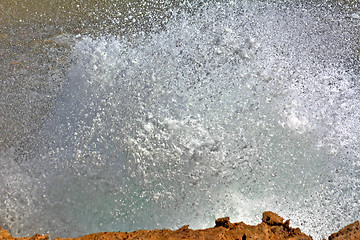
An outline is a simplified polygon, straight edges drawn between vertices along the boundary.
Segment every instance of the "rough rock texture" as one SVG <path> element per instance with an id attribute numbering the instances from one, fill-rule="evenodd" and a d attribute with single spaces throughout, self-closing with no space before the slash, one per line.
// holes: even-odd
<path id="1" fill-rule="evenodd" d="M 18 238 L 12 237 L 8 231 L 3 229 L 0 226 L 0 240 L 47 240 L 49 239 L 48 235 L 38 235 L 38 234 L 32 237 L 26 237 Z"/>
<path id="2" fill-rule="evenodd" d="M 360 239 L 360 228 L 359 221 L 357 221 L 345 227 L 338 232 L 331 235 L 330 236 L 328 239 L 331 240 L 345 240 L 343 239 L 350 240 L 356 240 Z"/>
<path id="3" fill-rule="evenodd" d="M 263 214 L 262 223 L 255 226 L 247 225 L 243 222 L 237 223 L 231 223 L 229 217 L 221 218 L 217 219 L 215 223 L 215 227 L 202 230 L 195 230 L 189 229 L 187 225 L 175 231 L 166 229 L 160 230 L 141 230 L 133 232 L 111 232 L 97 233 L 77 238 L 67 239 L 68 240 L 107 240 L 144 239 L 163 240 L 167 239 L 171 240 L 182 239 L 202 239 L 237 240 L 290 240 L 311 240 L 311 237 L 301 233 L 300 229 L 289 227 L 289 219 L 283 223 L 284 219 L 276 214 L 271 212 L 264 212 Z M 344 239 L 349 240 L 360 239 L 360 229 L 359 222 L 356 222 L 329 236 L 329 240 L 335 240 Z M 36 235 L 32 237 L 24 238 L 15 238 L 10 235 L 8 231 L 0 228 L 0 240 L 47 240 L 49 239 L 48 235 Z M 55 238 L 58 240 L 67 240 L 63 238 Z"/>

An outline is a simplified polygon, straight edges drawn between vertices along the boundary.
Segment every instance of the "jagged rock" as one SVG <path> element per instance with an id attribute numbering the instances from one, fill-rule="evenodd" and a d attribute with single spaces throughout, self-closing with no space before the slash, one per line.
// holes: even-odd
<path id="1" fill-rule="evenodd" d="M 230 228 L 230 218 L 228 217 L 223 217 L 225 218 L 220 218 L 215 221 L 215 227 L 219 227 L 221 226 L 226 228 Z"/>
<path id="2" fill-rule="evenodd" d="M 263 217 L 263 221 L 259 224 L 255 226 L 247 225 L 243 222 L 237 223 L 231 223 L 229 217 L 221 218 L 215 221 L 216 227 L 200 230 L 194 230 L 187 228 L 190 226 L 186 225 L 175 231 L 167 229 L 159 230 L 141 230 L 133 232 L 114 232 L 96 233 L 77 238 L 69 238 L 66 240 L 122 240 L 129 239 L 174 240 L 186 239 L 233 240 L 286 240 L 311 240 L 311 237 L 303 233 L 297 228 L 290 228 L 288 219 L 284 224 L 283 218 L 276 214 L 271 212 L 264 212 Z M 360 229 L 359 222 L 355 222 L 329 237 L 329 240 L 337 240 L 342 239 L 351 240 L 360 239 Z M 10 235 L 8 231 L 0 228 L 0 240 L 49 240 L 48 234 L 44 236 L 38 235 L 26 238 L 15 238 Z M 64 240 L 66 239 L 57 238 L 54 240 Z"/>
<path id="3" fill-rule="evenodd" d="M 263 213 L 262 221 L 267 224 L 273 226 L 280 225 L 284 225 L 283 220 L 284 222 L 284 219 L 275 213 L 268 211 L 267 211 Z"/>
<path id="4" fill-rule="evenodd" d="M 177 231 L 181 231 L 188 230 L 189 229 L 189 225 L 185 225 L 182 227 Z"/>
<path id="5" fill-rule="evenodd" d="M 338 232 L 331 235 L 330 235 L 328 239 L 331 240 L 359 240 L 360 238 L 360 228 L 359 221 L 357 221 L 345 227 Z"/>
<path id="6" fill-rule="evenodd" d="M 49 236 L 47 235 L 41 235 L 37 234 L 31 237 L 25 238 L 27 237 L 17 238 L 13 237 L 7 230 L 3 229 L 0 226 L 0 240 L 49 240 Z"/>

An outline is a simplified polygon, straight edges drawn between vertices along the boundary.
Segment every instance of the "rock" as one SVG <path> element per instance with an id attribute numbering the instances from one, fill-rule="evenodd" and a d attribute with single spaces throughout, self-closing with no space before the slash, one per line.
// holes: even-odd
<path id="1" fill-rule="evenodd" d="M 215 221 L 215 227 L 221 227 L 221 226 L 226 228 L 230 228 L 230 222 L 229 217 L 223 217 L 225 218 L 220 218 Z"/>
<path id="2" fill-rule="evenodd" d="M 284 219 L 275 213 L 268 211 L 267 211 L 263 213 L 262 221 L 267 224 L 271 226 L 282 225 L 284 225 L 283 220 L 284 222 Z"/>
<path id="3" fill-rule="evenodd" d="M 216 227 L 200 230 L 192 230 L 186 225 L 175 231 L 167 229 L 159 230 L 141 230 L 133 232 L 114 232 L 96 233 L 77 238 L 69 238 L 66 240 L 125 240 L 138 239 L 165 240 L 196 239 L 227 240 L 281 240 L 313 240 L 310 236 L 304 234 L 297 228 L 290 228 L 288 219 L 284 224 L 283 222 L 283 218 L 272 212 L 264 212 L 262 222 L 255 226 L 248 225 L 242 222 L 238 223 L 231 223 L 229 217 L 220 218 L 215 221 Z M 360 229 L 359 222 L 355 222 L 329 237 L 329 240 L 337 240 L 342 239 L 351 240 L 360 239 Z M 0 240 L 48 240 L 49 236 L 36 235 L 32 237 L 24 238 L 15 238 L 10 235 L 8 231 L 0 228 Z M 57 238 L 54 240 L 64 240 L 66 239 Z"/>
<path id="4" fill-rule="evenodd" d="M 357 221 L 345 227 L 338 232 L 331 235 L 330 235 L 328 239 L 331 240 L 345 240 L 343 239 L 350 240 L 359 240 L 360 238 L 360 228 L 359 221 Z"/>
<path id="5" fill-rule="evenodd" d="M 0 227 L 0 239 L 3 240 L 49 240 L 49 236 L 47 235 L 41 235 L 37 234 L 32 237 L 24 238 L 16 238 L 10 235 L 10 233 L 6 230 L 5 230 Z"/>
<path id="6" fill-rule="evenodd" d="M 182 231 L 187 230 L 189 229 L 189 225 L 184 225 L 184 226 L 178 229 L 178 231 Z"/>

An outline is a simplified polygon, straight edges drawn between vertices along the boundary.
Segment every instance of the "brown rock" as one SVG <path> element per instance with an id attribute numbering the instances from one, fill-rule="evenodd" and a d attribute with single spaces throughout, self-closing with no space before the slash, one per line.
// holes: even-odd
<path id="1" fill-rule="evenodd" d="M 6 230 L 5 230 L 0 227 L 0 240 L 49 240 L 49 236 L 47 235 L 41 235 L 37 234 L 32 237 L 27 237 L 29 238 L 24 237 L 20 238 L 16 238 L 10 235 L 10 233 Z"/>
<path id="2" fill-rule="evenodd" d="M 187 230 L 189 229 L 189 225 L 185 225 L 179 229 L 178 230 L 178 231 L 182 231 Z"/>
<path id="3" fill-rule="evenodd" d="M 275 213 L 268 211 L 267 211 L 263 213 L 262 221 L 267 224 L 271 226 L 282 225 L 284 225 L 283 220 L 284 222 L 284 219 Z"/>
<path id="4" fill-rule="evenodd" d="M 221 227 L 221 226 L 226 228 L 230 228 L 230 218 L 228 217 L 223 217 L 225 218 L 220 218 L 216 220 L 215 221 L 215 227 Z"/>
<path id="5" fill-rule="evenodd" d="M 312 238 L 304 234 L 297 228 L 290 228 L 288 219 L 284 224 L 283 222 L 283 218 L 272 212 L 264 212 L 262 223 L 255 226 L 247 225 L 243 222 L 237 223 L 231 223 L 228 217 L 217 219 L 215 227 L 202 230 L 190 230 L 188 224 L 175 231 L 166 229 L 160 230 L 141 230 L 133 232 L 114 232 L 96 233 L 77 238 L 68 238 L 67 240 L 121 240 L 130 239 L 169 240 L 192 239 L 227 240 L 300 240 L 311 240 Z M 355 222 L 329 237 L 329 240 L 351 240 L 360 239 L 360 229 L 359 222 Z M 36 236 L 25 238 L 16 238 L 11 236 L 8 231 L 0 228 L 0 240 L 48 240 L 49 236 L 34 235 Z M 66 240 L 61 238 L 56 238 L 56 240 Z"/>
<path id="6" fill-rule="evenodd" d="M 338 232 L 331 235 L 330 235 L 328 239 L 331 240 L 359 240 L 360 238 L 360 228 L 359 221 L 357 221 L 345 227 Z"/>

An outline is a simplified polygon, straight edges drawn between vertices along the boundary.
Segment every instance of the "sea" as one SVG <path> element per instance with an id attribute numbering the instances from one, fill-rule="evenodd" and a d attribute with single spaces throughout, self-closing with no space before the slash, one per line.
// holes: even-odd
<path id="1" fill-rule="evenodd" d="M 273 211 L 290 220 L 290 226 L 299 228 L 316 239 L 323 238 L 360 218 L 360 3 L 356 1 L 220 0 L 138 0 L 134 1 L 114 0 L 39 1 L 1 0 L 0 9 L 4 13 L 0 18 L 0 90 L 0 225 L 16 237 L 47 233 L 52 237 L 76 237 L 95 232 L 169 228 L 176 229 L 188 224 L 194 229 L 212 227 L 216 218 L 228 216 L 232 222 L 243 221 L 248 224 L 260 224 L 263 211 Z"/>

